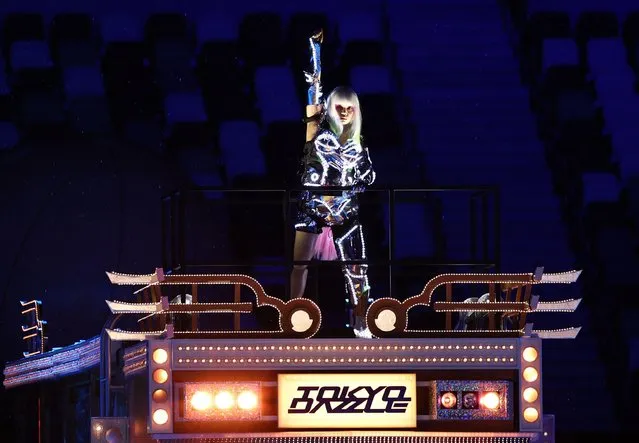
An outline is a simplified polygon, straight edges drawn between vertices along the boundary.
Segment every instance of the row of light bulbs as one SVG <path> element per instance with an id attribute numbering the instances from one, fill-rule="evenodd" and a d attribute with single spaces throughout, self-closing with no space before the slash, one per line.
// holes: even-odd
<path id="1" fill-rule="evenodd" d="M 152 414 L 152 421 L 158 425 L 163 425 L 167 423 L 169 419 L 169 415 L 167 410 L 163 408 L 157 408 Z M 153 351 L 152 358 L 155 364 L 162 365 L 168 362 L 168 352 L 162 348 L 158 348 Z M 162 385 L 168 381 L 168 372 L 162 368 L 158 368 L 153 371 L 152 378 L 155 383 Z M 168 399 L 168 392 L 164 389 L 156 389 L 152 394 L 153 400 L 157 403 L 165 403 Z"/>
<path id="2" fill-rule="evenodd" d="M 478 345 L 378 345 L 315 345 L 290 345 L 238 346 L 177 346 L 178 351 L 243 351 L 272 351 L 276 350 L 280 351 L 287 350 L 317 351 L 356 350 L 369 350 L 373 351 L 378 350 L 445 350 L 470 350 L 501 350 L 513 350 L 515 345 L 483 345 Z"/>
<path id="3" fill-rule="evenodd" d="M 310 363 L 342 363 L 346 362 L 351 363 L 410 363 L 415 362 L 450 363 L 454 362 L 473 363 L 477 362 L 482 363 L 501 363 L 514 362 L 514 358 L 482 357 L 442 357 L 424 358 L 420 357 L 384 358 L 379 358 L 371 357 L 369 358 L 301 358 L 262 358 L 218 359 L 208 359 L 204 358 L 200 359 L 178 359 L 178 363 L 182 364 L 199 363 L 203 364 L 208 363 Z"/>
<path id="4" fill-rule="evenodd" d="M 537 369 L 532 366 L 528 366 L 522 371 L 522 376 L 525 381 L 529 383 L 533 383 L 538 380 L 539 376 Z M 528 403 L 533 403 L 538 399 L 539 393 L 534 387 L 530 386 L 523 389 L 522 396 L 523 400 Z M 523 414 L 524 420 L 530 423 L 533 423 L 539 419 L 539 412 L 536 407 L 529 406 L 524 409 Z M 536 361 L 538 357 L 538 352 L 536 348 L 529 346 L 522 351 L 522 359 L 528 363 L 532 363 Z"/>

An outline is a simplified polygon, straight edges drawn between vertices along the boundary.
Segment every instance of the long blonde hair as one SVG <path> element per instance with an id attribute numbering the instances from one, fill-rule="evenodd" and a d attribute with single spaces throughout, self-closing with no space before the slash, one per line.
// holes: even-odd
<path id="1" fill-rule="evenodd" d="M 347 103 L 353 106 L 354 110 L 353 118 L 351 124 L 347 127 L 347 131 L 346 135 L 348 139 L 352 139 L 356 144 L 361 144 L 361 130 L 362 120 L 360 104 L 357 94 L 351 88 L 343 86 L 338 86 L 329 95 L 326 101 L 326 119 L 331 130 L 337 137 L 341 137 L 344 131 L 344 127 L 341 122 L 335 105 L 341 103 Z"/>

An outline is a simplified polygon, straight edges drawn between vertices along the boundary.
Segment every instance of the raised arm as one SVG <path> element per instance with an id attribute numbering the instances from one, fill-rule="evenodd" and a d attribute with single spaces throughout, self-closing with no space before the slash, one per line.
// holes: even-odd
<path id="1" fill-rule="evenodd" d="M 310 58 L 311 66 L 311 72 L 304 72 L 306 81 L 309 85 L 308 93 L 308 97 L 305 115 L 305 120 L 307 124 L 306 135 L 306 141 L 311 142 L 317 133 L 323 110 L 322 102 L 321 75 L 321 44 L 323 41 L 323 31 L 320 30 L 312 35 L 309 39 Z"/>
<path id="2" fill-rule="evenodd" d="M 305 121 L 307 122 L 306 131 L 306 141 L 309 142 L 313 140 L 317 133 L 319 128 L 319 125 L 323 111 L 323 105 L 319 104 L 310 104 L 306 106 L 306 117 Z"/>

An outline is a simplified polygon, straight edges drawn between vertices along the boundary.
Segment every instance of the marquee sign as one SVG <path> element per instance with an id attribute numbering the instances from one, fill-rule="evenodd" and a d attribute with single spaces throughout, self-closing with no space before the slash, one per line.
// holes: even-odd
<path id="1" fill-rule="evenodd" d="M 342 428 L 355 429 L 378 428 L 413 428 L 417 426 L 416 374 L 377 373 L 373 374 L 327 374 L 315 373 L 313 374 L 278 374 L 278 419 L 280 428 Z"/>

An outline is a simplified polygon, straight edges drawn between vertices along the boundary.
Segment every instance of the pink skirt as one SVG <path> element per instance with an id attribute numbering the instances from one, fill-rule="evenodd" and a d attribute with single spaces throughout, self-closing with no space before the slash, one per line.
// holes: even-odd
<path id="1" fill-rule="evenodd" d="M 329 227 L 323 227 L 321 232 L 315 244 L 315 252 L 314 257 L 320 260 L 329 261 L 336 260 L 338 257 L 336 250 L 331 228 Z"/>

